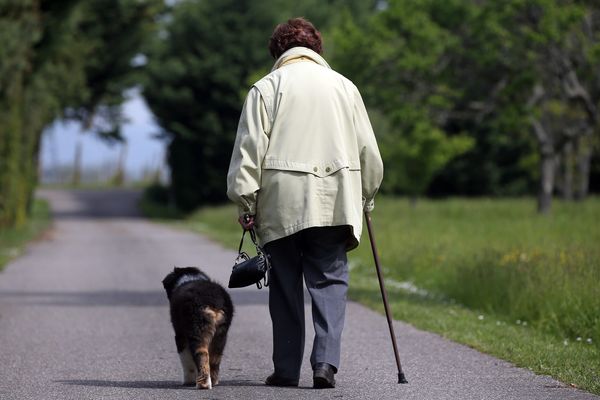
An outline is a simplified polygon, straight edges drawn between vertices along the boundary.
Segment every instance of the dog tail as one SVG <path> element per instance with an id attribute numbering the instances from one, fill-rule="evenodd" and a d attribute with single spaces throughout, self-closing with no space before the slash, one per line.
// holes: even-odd
<path id="1" fill-rule="evenodd" d="M 212 387 L 211 376 L 211 366 L 217 365 L 220 361 L 221 354 L 215 354 L 214 351 L 211 351 L 214 346 L 213 341 L 215 334 L 225 318 L 223 311 L 208 306 L 201 309 L 200 314 L 201 323 L 197 325 L 199 329 L 190 340 L 190 347 L 198 372 L 196 383 L 198 388 L 210 389 Z M 210 359 L 219 357 L 217 360 Z"/>

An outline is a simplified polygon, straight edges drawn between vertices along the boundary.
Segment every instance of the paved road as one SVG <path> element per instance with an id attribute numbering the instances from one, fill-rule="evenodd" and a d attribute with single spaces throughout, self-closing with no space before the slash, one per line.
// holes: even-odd
<path id="1" fill-rule="evenodd" d="M 532 373 L 399 322 L 395 325 L 409 385 L 398 385 L 385 319 L 355 303 L 349 303 L 343 342 L 342 364 L 336 390 L 311 390 L 311 371 L 306 358 L 300 388 L 269 388 L 261 383 L 270 372 L 271 335 L 265 290 L 250 289 L 232 291 L 237 308 L 222 366 L 222 383 L 213 390 L 201 392 L 179 385 L 180 369 L 161 280 L 173 266 L 198 265 L 220 282 L 226 282 L 234 253 L 200 236 L 144 221 L 135 210 L 136 193 L 129 191 L 45 191 L 41 194 L 50 199 L 55 215 L 55 226 L 44 239 L 32 245 L 24 256 L 12 262 L 0 276 L 0 399 L 267 399 L 573 399 L 596 399 L 600 398 L 565 386 L 552 379 Z"/>

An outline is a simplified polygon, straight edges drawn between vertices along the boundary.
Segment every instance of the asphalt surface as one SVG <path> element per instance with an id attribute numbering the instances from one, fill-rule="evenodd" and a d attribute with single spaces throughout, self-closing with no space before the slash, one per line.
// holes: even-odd
<path id="1" fill-rule="evenodd" d="M 518 399 L 600 399 L 596 396 L 568 387 L 546 376 L 541 376 L 399 322 L 394 322 L 404 369 L 410 384 L 396 384 L 396 369 L 385 318 L 355 303 L 348 304 L 342 351 L 342 364 L 337 377 L 338 387 L 332 390 L 314 390 L 308 357 L 313 327 L 307 323 L 307 349 L 299 388 L 270 388 L 261 383 L 271 371 L 271 329 L 267 306 L 267 291 L 254 288 L 232 290 L 236 311 L 221 369 L 221 383 L 209 392 L 180 386 L 181 373 L 170 324 L 167 301 L 160 282 L 173 266 L 199 266 L 217 281 L 226 283 L 235 254 L 200 236 L 148 222 L 140 218 L 135 208 L 138 193 L 126 190 L 109 191 L 43 191 L 41 195 L 51 200 L 55 218 L 54 227 L 40 240 L 30 246 L 25 254 L 8 265 L 0 275 L 0 399 L 165 399 Z M 307 302 L 307 320 L 310 316 L 310 308 Z"/>

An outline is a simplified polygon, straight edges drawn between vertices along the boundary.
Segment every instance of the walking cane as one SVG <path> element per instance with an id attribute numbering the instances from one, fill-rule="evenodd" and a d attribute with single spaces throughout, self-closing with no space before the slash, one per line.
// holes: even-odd
<path id="1" fill-rule="evenodd" d="M 370 241 L 377 273 L 380 288 L 388 324 L 392 342 L 398 373 L 398 383 L 408 383 L 402 369 L 394 331 L 392 319 L 387 297 L 383 276 L 381 269 L 373 232 L 371 222 L 371 217 L 370 212 L 366 211 L 364 212 Z"/>

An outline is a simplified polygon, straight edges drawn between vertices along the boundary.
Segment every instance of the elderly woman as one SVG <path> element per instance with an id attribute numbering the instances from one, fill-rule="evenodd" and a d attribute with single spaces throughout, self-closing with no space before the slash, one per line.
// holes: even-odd
<path id="1" fill-rule="evenodd" d="M 374 197 L 382 180 L 383 167 L 375 137 L 359 92 L 352 82 L 333 70 L 320 55 L 322 51 L 321 35 L 309 21 L 296 17 L 275 28 L 269 43 L 270 53 L 276 60 L 271 72 L 252 86 L 243 106 L 228 174 L 228 197 L 239 206 L 240 222 L 245 229 L 255 228 L 260 241 L 271 258 L 269 307 L 273 328 L 273 354 L 274 372 L 264 382 L 272 386 L 298 386 L 305 340 L 303 278 L 312 300 L 312 313 L 315 335 L 310 361 L 313 369 L 314 388 L 335 388 L 334 375 L 339 368 L 341 336 L 344 324 L 348 275 L 347 252 L 357 246 L 361 236 L 363 210 L 372 210 Z"/>

